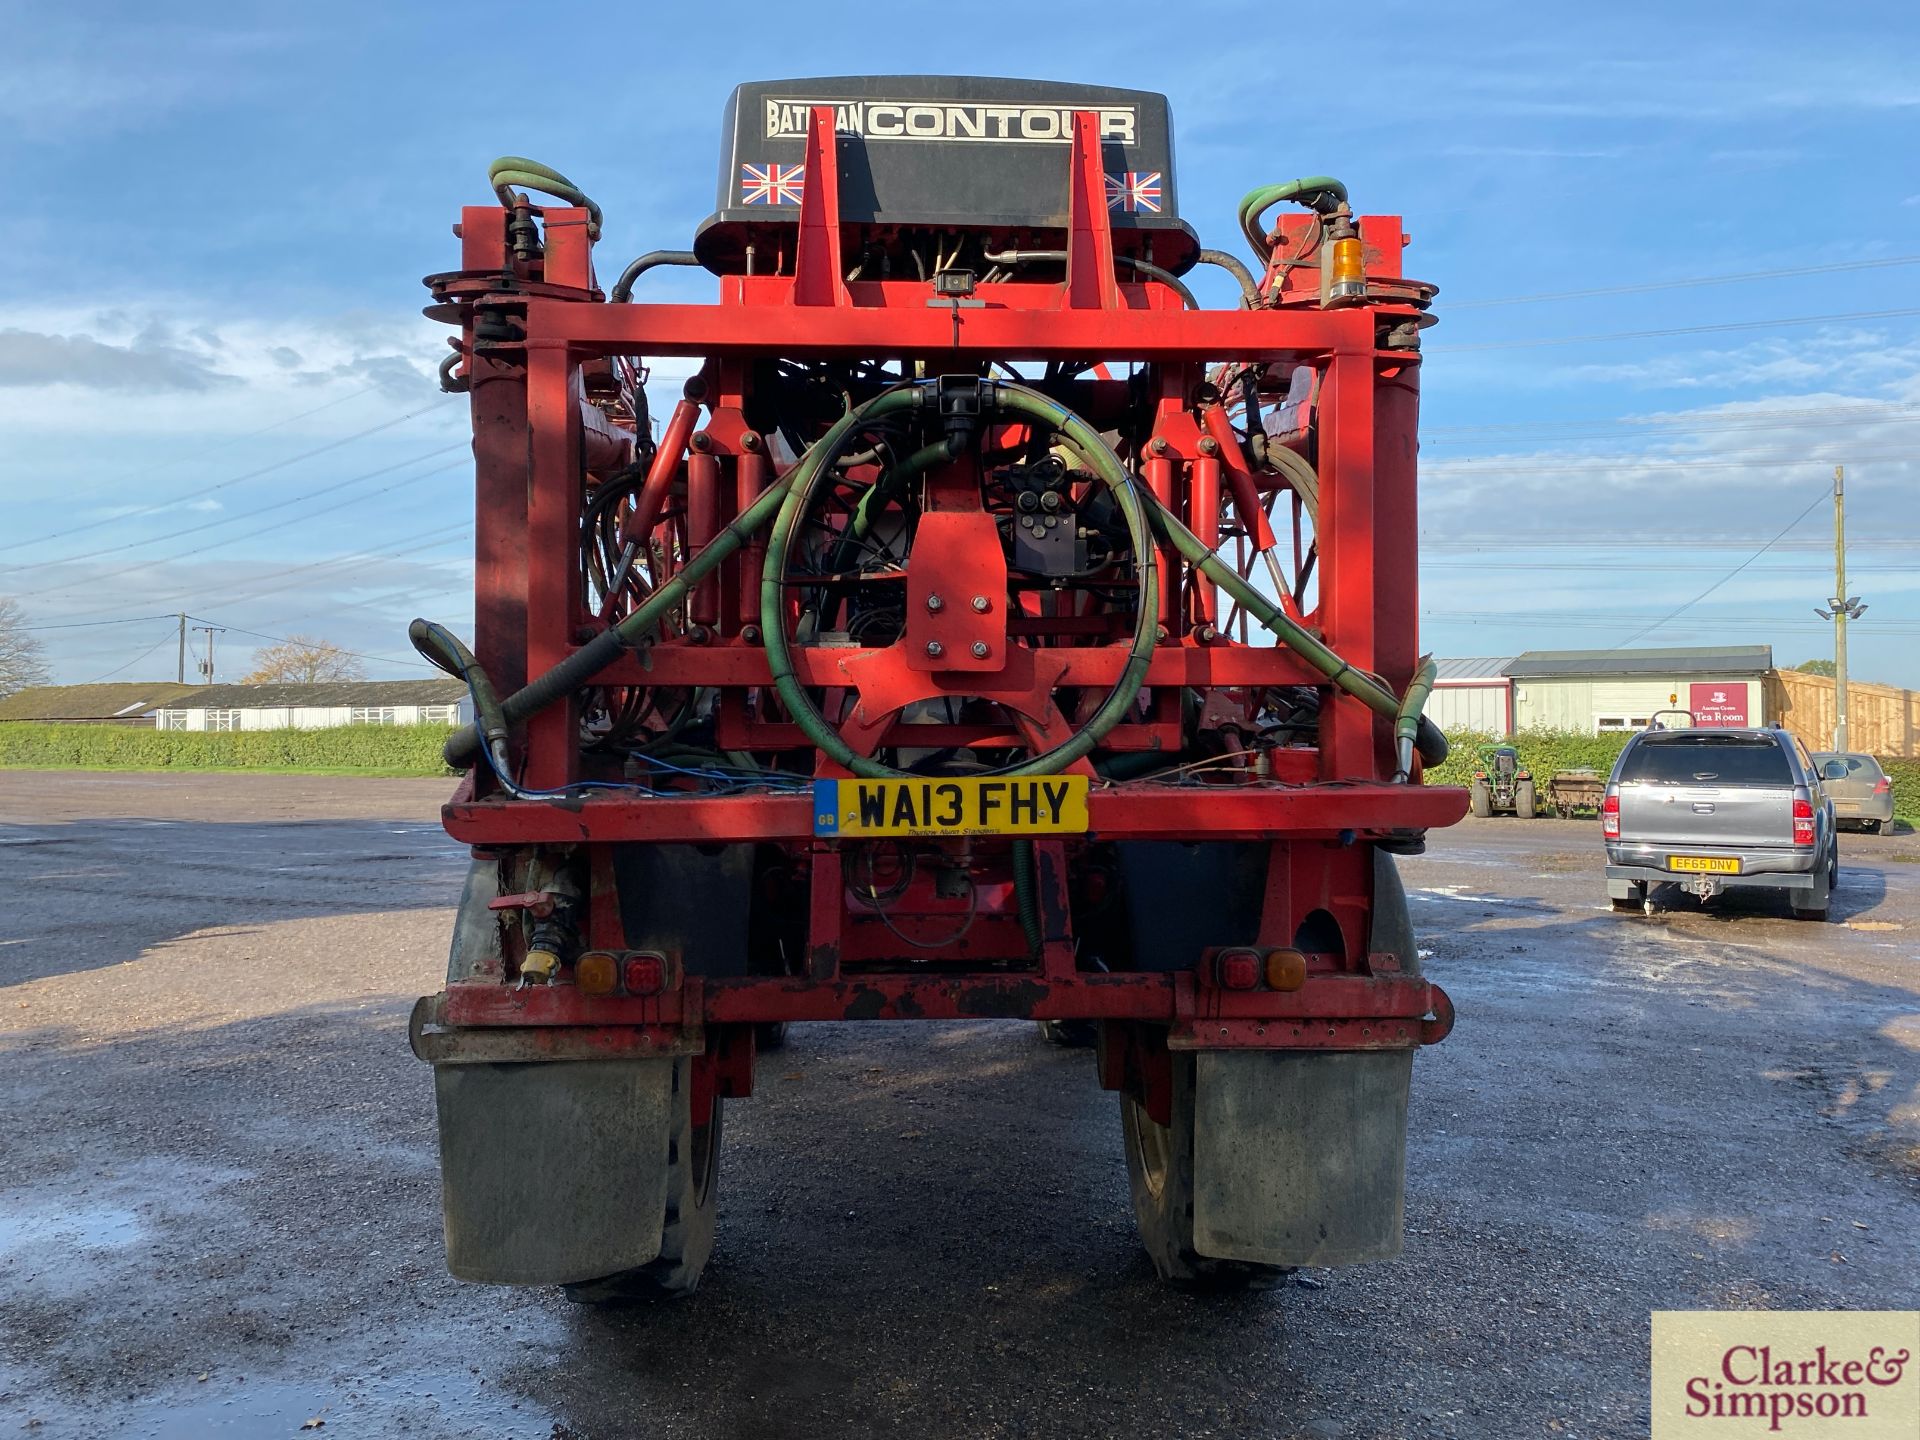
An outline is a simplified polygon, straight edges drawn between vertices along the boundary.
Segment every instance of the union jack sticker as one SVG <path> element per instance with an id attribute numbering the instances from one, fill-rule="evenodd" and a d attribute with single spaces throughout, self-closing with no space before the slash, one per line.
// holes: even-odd
<path id="1" fill-rule="evenodd" d="M 740 179 L 743 205 L 797 205 L 802 202 L 806 165 L 770 163 L 763 165 L 742 163 Z"/>
<path id="2" fill-rule="evenodd" d="M 1161 212 L 1161 172 L 1123 172 L 1105 174 L 1107 202 L 1110 210 Z"/>

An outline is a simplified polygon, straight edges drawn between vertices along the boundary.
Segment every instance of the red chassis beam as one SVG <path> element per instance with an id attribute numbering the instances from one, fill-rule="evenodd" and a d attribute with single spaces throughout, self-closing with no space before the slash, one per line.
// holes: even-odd
<path id="1" fill-rule="evenodd" d="M 1325 838 L 1447 826 L 1464 817 L 1468 799 L 1465 789 L 1366 782 L 1335 782 L 1293 787 L 1271 784 L 1185 786 L 1136 782 L 1093 792 L 1089 800 L 1090 839 L 1224 839 Z M 812 800 L 806 793 L 662 798 L 618 794 L 540 801 L 471 798 L 470 782 L 465 782 L 443 811 L 444 826 L 453 838 L 473 846 L 604 841 L 685 842 L 796 839 L 812 836 Z"/>
<path id="2" fill-rule="evenodd" d="M 1032 308 L 1034 287 L 982 286 L 977 293 L 985 308 L 958 310 L 926 306 L 926 286 L 903 282 L 855 282 L 846 307 L 772 304 L 773 286 L 790 287 L 789 281 L 734 279 L 720 304 L 589 305 L 565 300 L 514 298 L 526 308 L 526 337 L 479 348 L 566 349 L 576 358 L 630 354 L 701 357 L 776 353 L 826 357 L 906 354 L 1016 360 L 1092 354 L 1108 360 L 1215 361 L 1226 355 L 1241 360 L 1375 354 L 1376 329 L 1383 315 L 1399 314 L 1399 306 L 1333 311 L 1194 311 L 1141 307 L 1117 310 Z M 1419 352 L 1391 351 L 1380 357 L 1396 365 L 1419 364 Z M 1015 304 L 989 297 L 1004 289 Z"/>
<path id="3" fill-rule="evenodd" d="M 778 978 L 690 979 L 679 989 L 654 997 L 586 996 L 568 984 L 515 989 L 493 981 L 451 984 L 435 1006 L 433 1019 L 441 1025 L 474 1029 L 574 1027 L 634 1027 L 656 1034 L 676 1026 L 767 1021 L 1030 1019 L 1106 1019 L 1168 1024 L 1172 1048 L 1392 1049 L 1439 1043 L 1453 1024 L 1453 1005 L 1442 989 L 1423 979 L 1390 972 L 1376 975 L 1319 974 L 1295 992 L 1227 992 L 1200 987 L 1188 972 L 1050 975 L 1033 973 L 944 976 L 877 975 L 828 981 Z"/>

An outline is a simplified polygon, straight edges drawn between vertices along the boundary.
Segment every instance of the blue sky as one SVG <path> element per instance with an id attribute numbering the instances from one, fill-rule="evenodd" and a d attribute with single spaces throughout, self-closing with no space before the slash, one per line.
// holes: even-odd
<path id="1" fill-rule="evenodd" d="M 10 200 L 0 292 L 0 583 L 43 629 L 60 680 L 171 678 L 176 609 L 225 624 L 220 673 L 236 678 L 257 635 L 315 632 L 371 656 L 374 675 L 415 674 L 402 632 L 413 613 L 467 622 L 471 517 L 464 406 L 432 385 L 445 332 L 421 317 L 419 276 L 457 263 L 449 227 L 461 204 L 486 201 L 485 163 L 506 151 L 542 158 L 584 184 L 607 209 L 603 278 L 640 250 L 684 245 L 713 202 L 722 104 L 738 80 L 858 72 L 972 71 L 1155 88 L 1172 98 L 1181 211 L 1211 245 L 1235 245 L 1234 202 L 1253 185 L 1308 172 L 1341 175 L 1361 210 L 1404 215 L 1410 271 L 1442 286 L 1423 384 L 1423 641 L 1446 656 L 1585 646 L 1770 642 L 1782 664 L 1828 653 L 1831 635 L 1811 613 L 1831 591 L 1830 469 L 1848 464 L 1852 584 L 1872 610 L 1851 632 L 1855 675 L 1920 686 L 1920 263 L 1920 226 L 1920 14 L 1910 5 L 1369 6 L 1337 37 L 1259 6 L 1217 2 L 1180 27 L 1164 5 L 1107 2 L 1024 7 L 1016 22 L 974 11 L 830 5 L 555 7 L 552 30 L 526 5 L 196 6 L 184 22 L 151 5 L 0 5 L 0 165 Z M 649 296 L 706 300 L 713 283 L 696 272 L 655 272 Z M 1780 542 L 1697 603 L 1687 605 L 1805 511 Z M 1210 271 L 1195 287 L 1227 304 Z"/>

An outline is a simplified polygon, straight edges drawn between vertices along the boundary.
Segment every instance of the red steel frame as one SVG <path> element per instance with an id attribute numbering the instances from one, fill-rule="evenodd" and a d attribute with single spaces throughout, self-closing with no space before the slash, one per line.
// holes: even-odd
<path id="1" fill-rule="evenodd" d="M 1377 344 L 1383 311 L 1414 319 L 1411 306 L 1187 311 L 1167 286 L 1117 282 L 1093 117 L 1081 114 L 1071 152 L 1069 258 L 1063 284 L 980 284 L 968 308 L 931 304 L 925 282 L 844 280 L 831 111 L 814 114 L 794 253 L 781 274 L 722 277 L 719 304 L 599 304 L 584 210 L 546 207 L 544 269 L 532 277 L 508 253 L 505 210 L 470 206 L 461 217 L 462 270 L 434 278 L 440 317 L 458 322 L 476 435 L 476 652 L 503 694 L 561 661 L 598 628 L 584 608 L 576 560 L 586 469 L 607 468 L 608 426 L 584 397 L 584 368 L 614 356 L 705 358 L 710 416 L 686 449 L 687 536 L 697 547 L 772 481 L 775 464 L 742 417 L 750 357 L 924 357 L 930 372 L 1063 357 L 1154 362 L 1167 379 L 1142 477 L 1170 505 L 1198 491 L 1194 528 L 1216 523 L 1226 454 L 1188 405 L 1208 362 L 1287 361 L 1319 369 L 1318 607 L 1307 619 L 1350 664 L 1402 689 L 1417 665 L 1415 439 L 1419 353 Z M 1286 946 L 1308 902 L 1340 920 L 1349 955 L 1315 957 L 1301 989 L 1226 992 L 1211 985 L 1208 966 L 1167 973 L 1080 974 L 1066 932 L 1066 840 L 1038 842 L 1050 935 L 1037 968 L 1025 973 L 842 975 L 837 961 L 846 905 L 839 844 L 812 839 L 810 799 L 786 793 L 662 798 L 600 792 L 543 803 L 499 794 L 484 770 L 465 782 L 443 813 L 449 834 L 478 848 L 584 844 L 599 857 L 615 841 L 784 841 L 812 864 L 808 971 L 797 978 L 685 979 L 660 996 L 587 996 L 571 985 L 513 989 L 498 975 L 451 986 L 436 1014 L 453 1027 L 569 1027 L 588 1048 L 652 1049 L 704 1026 L 785 1019 L 1015 1016 L 1165 1023 L 1176 1047 L 1377 1048 L 1433 1042 L 1452 1022 L 1444 994 L 1363 947 L 1372 880 L 1367 841 L 1455 822 L 1465 811 L 1464 791 L 1393 783 L 1390 727 L 1357 701 L 1336 694 L 1323 706 L 1318 750 L 1281 751 L 1270 783 L 1201 787 L 1136 783 L 1095 789 L 1089 804 L 1094 839 L 1274 840 L 1261 943 Z M 721 743 L 744 748 L 796 745 L 793 727 L 749 720 L 735 698 L 772 681 L 756 636 L 758 551 L 748 551 L 698 590 L 688 610 L 696 633 L 665 638 L 603 671 L 603 683 L 714 687 L 723 694 Z M 1181 613 L 1181 561 L 1161 554 L 1164 635 L 1146 685 L 1208 689 L 1326 683 L 1289 650 L 1208 635 Z M 580 778 L 576 707 L 558 703 L 526 724 L 523 784 L 558 788 Z M 1066 682 L 1110 685 L 1125 656 L 1119 644 L 1047 651 Z M 1400 219 L 1362 219 L 1372 278 L 1399 278 Z M 598 860 L 587 943 L 620 950 L 619 920 Z M 794 650 L 801 680 L 846 684 L 849 651 Z M 1179 740 L 1162 710 L 1154 723 L 1119 726 L 1106 748 L 1144 749 Z M 692 412 L 684 407 L 662 445 L 677 459 Z M 1200 621 L 1213 617 L 1210 592 L 1198 600 Z"/>

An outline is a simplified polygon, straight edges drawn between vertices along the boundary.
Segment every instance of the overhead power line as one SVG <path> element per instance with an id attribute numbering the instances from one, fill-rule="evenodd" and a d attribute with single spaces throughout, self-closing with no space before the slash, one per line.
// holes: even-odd
<path id="1" fill-rule="evenodd" d="M 86 684 L 97 684 L 109 679 L 140 663 L 159 649 L 174 642 L 176 638 L 172 623 L 176 617 L 169 616 L 169 630 L 150 648 L 121 665 L 89 680 L 79 683 Z"/>
<path id="2" fill-rule="evenodd" d="M 1739 564 L 1697 595 L 1658 620 L 1642 628 L 1620 643 L 1619 648 L 1625 648 L 1668 622 L 1710 595 L 1749 566 L 1810 514 L 1829 497 L 1824 490 L 1772 538 Z"/>
<path id="3" fill-rule="evenodd" d="M 438 671 L 438 667 L 419 659 L 352 651 L 329 645 L 328 649 L 339 654 L 387 663 L 407 665 Z M 299 644 L 304 642 L 289 637 L 267 634 L 232 625 L 225 622 L 209 620 L 204 616 L 190 615 L 189 618 L 220 626 L 232 633 L 282 644 Z"/>
<path id="4" fill-rule="evenodd" d="M 10 576 L 122 553 L 127 550 L 199 533 L 225 525 L 239 523 L 362 483 L 463 448 L 464 444 L 456 443 L 427 452 L 324 486 L 293 495 L 272 503 L 163 534 L 78 554 L 12 567 L 6 572 Z M 280 527 L 273 525 L 215 542 L 215 546 L 196 546 L 190 553 L 197 553 Z M 444 466 L 409 479 L 408 483 L 454 467 Z M 304 519 L 325 510 L 294 518 Z"/>
<path id="5" fill-rule="evenodd" d="M 1710 460 L 1675 459 L 1642 453 L 1611 456 L 1583 456 L 1577 460 L 1527 465 L 1484 464 L 1470 457 L 1439 461 L 1426 467 L 1427 478 L 1544 474 L 1562 475 L 1599 474 L 1635 467 L 1660 472 L 1711 469 L 1770 469 L 1829 463 L 1817 457 L 1801 456 L 1790 458 L 1761 459 L 1752 457 L 1776 453 L 1769 451 L 1734 452 L 1733 457 Z M 1920 452 L 1909 450 L 1859 452 L 1857 456 L 1860 460 L 1911 460 L 1920 458 Z"/>
<path id="6" fill-rule="evenodd" d="M 1492 307 L 1613 296 L 1832 273 L 1868 270 L 1920 264 L 1920 256 L 1901 256 L 1737 273 L 1519 296 L 1448 302 L 1444 308 L 1451 310 Z"/>
<path id="7" fill-rule="evenodd" d="M 172 620 L 177 616 L 173 613 L 127 617 L 118 617 L 107 619 L 24 626 L 18 628 L 24 631 L 42 631 L 92 627 L 108 625 L 129 624 L 161 619 Z"/>
<path id="8" fill-rule="evenodd" d="M 189 500 L 197 499 L 338 449 L 357 440 L 391 429 L 439 407 L 436 402 L 398 417 L 364 429 L 326 444 L 222 481 L 108 518 L 98 519 L 64 530 L 0 545 L 1 552 L 62 538 L 96 528 L 100 525 L 157 513 Z"/>
<path id="9" fill-rule="evenodd" d="M 1920 308 L 1900 308 L 1738 322 L 1725 322 L 1702 325 L 1555 337 L 1543 337 L 1434 346 L 1429 353 L 1457 353 L 1679 337 L 1712 333 L 1758 331 L 1806 325 L 1853 322 L 1920 316 Z"/>

